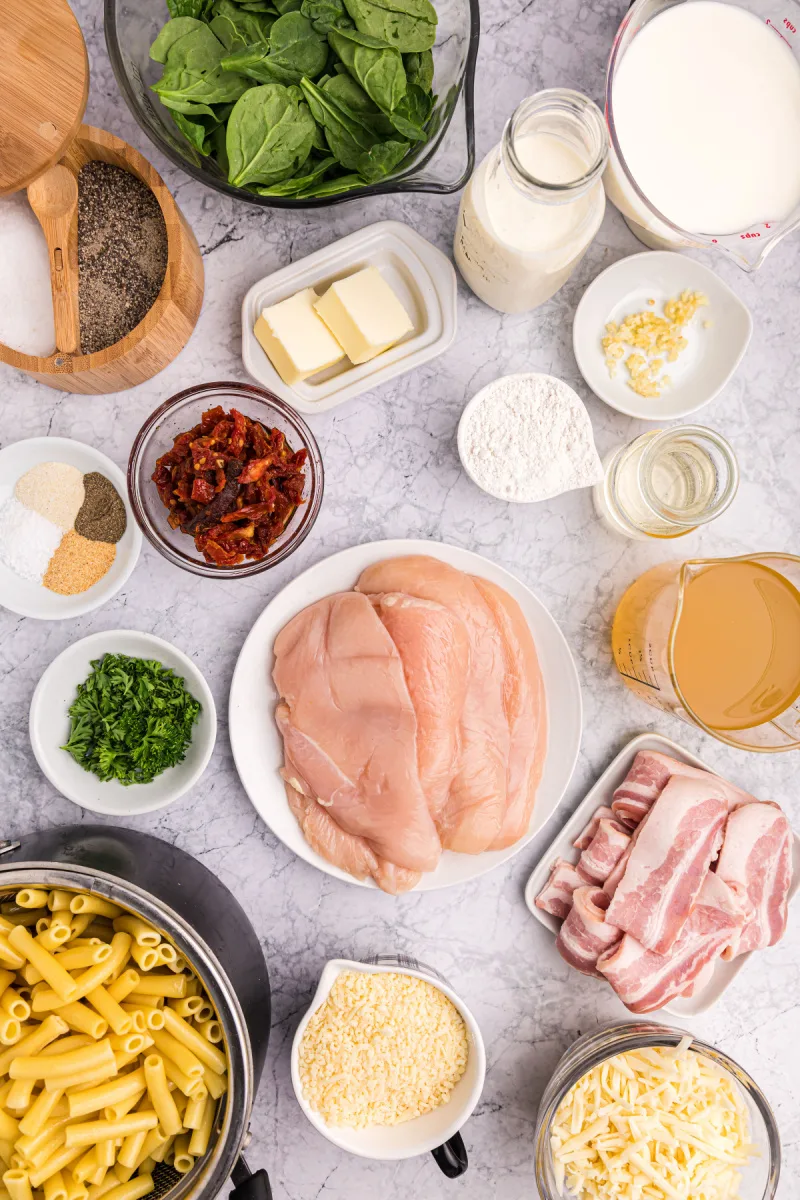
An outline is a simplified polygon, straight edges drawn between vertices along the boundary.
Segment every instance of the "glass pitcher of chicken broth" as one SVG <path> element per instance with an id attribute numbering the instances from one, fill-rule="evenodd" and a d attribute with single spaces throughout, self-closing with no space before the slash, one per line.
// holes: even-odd
<path id="1" fill-rule="evenodd" d="M 769 553 L 724 559 L 702 559 L 661 564 L 646 572 L 627 589 L 613 617 L 612 644 L 615 663 L 627 686 L 648 703 L 696 725 L 728 745 L 753 751 L 771 752 L 800 748 L 800 558 L 794 555 Z"/>
<path id="2" fill-rule="evenodd" d="M 566 282 L 597 232 L 606 208 L 601 178 L 609 147 L 604 119 L 596 105 L 583 95 L 568 89 L 548 89 L 524 100 L 507 123 L 501 142 L 493 148 L 476 169 L 461 199 L 454 242 L 454 257 L 465 282 L 480 299 L 497 310 L 510 313 L 530 310 L 545 302 Z"/>
<path id="3" fill-rule="evenodd" d="M 780 239 L 800 224 L 800 5 L 796 0 L 740 0 L 635 0 L 622 20 L 611 51 L 606 80 L 606 107 L 611 151 L 603 180 L 609 200 L 619 209 L 634 234 L 651 248 L 709 247 L 727 252 L 746 270 L 756 269 Z"/>

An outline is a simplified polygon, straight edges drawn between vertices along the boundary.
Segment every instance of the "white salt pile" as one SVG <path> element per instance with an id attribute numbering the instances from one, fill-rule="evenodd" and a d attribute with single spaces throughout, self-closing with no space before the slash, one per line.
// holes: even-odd
<path id="1" fill-rule="evenodd" d="M 24 192 L 0 199 L 0 342 L 19 352 L 42 357 L 52 354 L 56 347 L 48 247 L 42 230 Z"/>

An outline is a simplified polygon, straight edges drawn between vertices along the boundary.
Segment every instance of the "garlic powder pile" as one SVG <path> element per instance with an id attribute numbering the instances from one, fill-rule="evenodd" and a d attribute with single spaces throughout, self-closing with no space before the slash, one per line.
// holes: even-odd
<path id="1" fill-rule="evenodd" d="M 377 1125 L 387 1126 L 405 1122 L 445 1104 L 466 1067 L 468 1052 L 467 1032 L 462 1017 L 448 998 L 434 984 L 403 973 L 340 972 L 327 998 L 310 1019 L 299 1048 L 299 1070 L 304 1098 L 328 1125 L 361 1128 Z"/>

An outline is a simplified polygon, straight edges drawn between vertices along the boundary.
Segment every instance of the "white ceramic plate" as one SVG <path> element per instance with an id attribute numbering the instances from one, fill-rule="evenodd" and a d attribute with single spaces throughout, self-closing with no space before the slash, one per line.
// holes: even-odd
<path id="1" fill-rule="evenodd" d="M 399 1160 L 422 1154 L 442 1145 L 463 1127 L 478 1102 L 484 1085 L 486 1065 L 485 1049 L 478 1025 L 470 1011 L 437 971 L 410 960 L 372 964 L 341 959 L 328 962 L 322 972 L 316 993 L 295 1034 L 291 1056 L 291 1077 L 297 1100 L 306 1117 L 317 1130 L 331 1142 L 350 1153 L 366 1158 L 382 1160 Z M 424 1115 L 397 1125 L 362 1129 L 328 1126 L 304 1098 L 299 1071 L 299 1048 L 311 1017 L 325 1001 L 341 971 L 352 971 L 370 974 L 401 973 L 432 983 L 446 995 L 461 1014 L 467 1030 L 469 1051 L 466 1069 L 446 1104 Z M 385 960 L 393 956 L 381 956 Z"/>
<path id="2" fill-rule="evenodd" d="M 319 869 L 347 883 L 376 887 L 372 880 L 364 884 L 315 853 L 307 843 L 289 807 L 279 770 L 283 763 L 282 742 L 273 715 L 279 697 L 272 680 L 273 644 L 280 629 L 303 608 L 335 592 L 352 589 L 362 571 L 372 563 L 400 555 L 423 554 L 434 556 L 456 568 L 488 579 L 505 588 L 520 604 L 534 636 L 543 675 L 548 709 L 548 740 L 546 760 L 528 833 L 512 847 L 472 856 L 445 851 L 435 871 L 424 875 L 414 891 L 432 890 L 477 878 L 517 854 L 553 813 L 569 783 L 578 754 L 583 720 L 579 679 L 568 645 L 556 622 L 538 598 L 509 572 L 472 552 L 433 541 L 398 539 L 365 544 L 337 553 L 295 578 L 273 599 L 255 623 L 241 651 L 232 680 L 229 711 L 229 733 L 234 758 L 243 786 L 263 820 L 288 848 Z"/>
<path id="3" fill-rule="evenodd" d="M 533 916 L 554 934 L 558 934 L 561 924 L 559 920 L 535 906 L 535 900 L 546 884 L 556 857 L 575 863 L 580 854 L 572 845 L 598 807 L 609 805 L 614 791 L 624 780 L 639 750 L 658 751 L 712 774 L 718 774 L 708 764 L 670 739 L 654 734 L 643 734 L 634 738 L 613 760 L 561 830 L 532 872 L 525 889 L 526 904 Z M 659 1011 L 682 1016 L 693 1016 L 705 1012 L 716 1003 L 753 953 L 763 953 L 752 951 L 729 962 L 717 959 L 713 976 L 705 986 L 689 998 L 676 998 Z M 790 900 L 800 891 L 800 837 L 794 836 L 793 873 Z"/>
<path id="4" fill-rule="evenodd" d="M 587 288 L 577 308 L 573 326 L 573 348 L 580 372 L 593 392 L 614 409 L 633 417 L 653 421 L 680 419 L 694 413 L 715 398 L 734 374 L 747 348 L 752 331 L 752 319 L 746 306 L 712 270 L 684 254 L 657 251 L 641 253 L 622 259 L 605 270 Z M 613 379 L 609 376 L 601 343 L 607 323 L 641 311 L 650 311 L 662 316 L 664 302 L 687 290 L 706 293 L 710 306 L 701 308 L 687 328 L 687 346 L 675 362 L 664 365 L 672 384 L 663 388 L 661 398 L 643 398 L 627 386 L 628 372 L 621 362 Z"/>
<path id="5" fill-rule="evenodd" d="M 452 344 L 456 333 L 456 305 L 457 283 L 454 268 L 444 254 L 409 227 L 395 220 L 375 223 L 275 272 L 256 283 L 246 294 L 242 308 L 242 350 L 245 367 L 253 378 L 303 414 L 321 413 L 384 383 L 440 355 Z M 353 365 L 346 360 L 292 387 L 283 382 L 253 333 L 255 322 L 263 309 L 313 285 L 320 294 L 333 282 L 368 266 L 375 266 L 396 294 L 414 323 L 414 330 L 397 344 L 365 364 Z"/>
<path id="6" fill-rule="evenodd" d="M 85 474 L 94 471 L 104 474 L 115 487 L 125 506 L 127 524 L 125 532 L 116 546 L 116 555 L 111 567 L 104 577 L 85 592 L 71 596 L 59 595 L 38 584 L 21 578 L 0 562 L 0 606 L 20 615 L 47 620 L 65 619 L 80 616 L 97 608 L 110 599 L 125 583 L 136 565 L 141 550 L 142 536 L 129 505 L 126 480 L 122 471 L 106 456 L 89 445 L 70 439 L 55 437 L 40 437 L 17 442 L 6 446 L 0 453 L 0 503 L 12 495 L 17 480 L 32 467 L 42 462 L 59 461 L 72 465 Z"/>
<path id="7" fill-rule="evenodd" d="M 41 770 L 55 788 L 71 801 L 91 811 L 114 816 L 133 816 L 165 807 L 175 801 L 197 782 L 208 764 L 216 738 L 216 713 L 213 697 L 201 672 L 185 654 L 169 643 L 153 635 L 131 630 L 112 630 L 93 634 L 71 645 L 52 662 L 40 678 L 31 701 L 29 729 L 33 751 Z M 157 660 L 183 678 L 189 691 L 201 703 L 202 711 L 193 728 L 192 739 L 183 762 L 165 771 L 148 784 L 124 786 L 117 781 L 103 782 L 77 764 L 70 754 L 61 749 L 69 734 L 68 710 L 76 696 L 77 686 L 90 675 L 92 661 L 102 657 L 106 652 Z"/>

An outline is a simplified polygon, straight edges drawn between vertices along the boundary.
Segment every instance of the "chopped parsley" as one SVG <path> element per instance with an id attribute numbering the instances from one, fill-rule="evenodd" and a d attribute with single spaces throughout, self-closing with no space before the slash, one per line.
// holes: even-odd
<path id="1" fill-rule="evenodd" d="M 63 747 L 79 765 L 105 782 L 116 779 L 124 785 L 147 784 L 164 771 L 182 761 L 191 740 L 192 728 L 201 711 L 201 704 L 187 691 L 184 679 L 159 662 L 120 654 L 107 654 L 91 662 L 92 672 L 78 688 L 76 698 L 68 711 L 71 722 L 69 739 Z"/>

